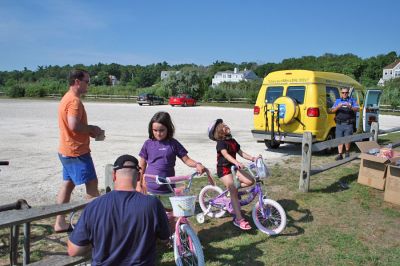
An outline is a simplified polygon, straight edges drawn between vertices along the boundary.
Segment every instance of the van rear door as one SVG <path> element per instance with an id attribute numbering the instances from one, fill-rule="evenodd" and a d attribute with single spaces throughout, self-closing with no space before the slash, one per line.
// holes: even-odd
<path id="1" fill-rule="evenodd" d="M 363 130 L 364 132 L 368 132 L 370 131 L 371 123 L 374 122 L 379 122 L 379 105 L 380 97 L 382 93 L 382 91 L 377 89 L 373 89 L 371 90 L 367 90 L 366 96 L 363 108 Z"/>

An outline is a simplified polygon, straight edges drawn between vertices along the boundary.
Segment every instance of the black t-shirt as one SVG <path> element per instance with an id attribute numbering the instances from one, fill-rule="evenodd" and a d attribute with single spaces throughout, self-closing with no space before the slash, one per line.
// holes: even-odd
<path id="1" fill-rule="evenodd" d="M 231 166 L 232 164 L 222 155 L 221 151 L 225 149 L 230 155 L 236 159 L 236 155 L 239 150 L 240 150 L 240 146 L 236 140 L 232 138 L 233 139 L 223 140 L 219 140 L 218 139 L 216 148 L 217 152 L 217 167 L 226 166 Z"/>

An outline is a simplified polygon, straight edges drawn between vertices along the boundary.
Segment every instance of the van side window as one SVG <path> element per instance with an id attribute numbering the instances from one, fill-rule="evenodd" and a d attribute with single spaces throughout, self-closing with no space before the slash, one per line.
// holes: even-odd
<path id="1" fill-rule="evenodd" d="M 267 89 L 265 97 L 265 102 L 268 103 L 272 103 L 279 97 L 283 95 L 283 88 L 282 86 L 278 86 L 276 87 L 267 87 Z"/>
<path id="2" fill-rule="evenodd" d="M 286 94 L 286 96 L 290 97 L 295 100 L 298 104 L 302 104 L 304 103 L 305 87 L 306 86 L 288 86 Z"/>
<path id="3" fill-rule="evenodd" d="M 365 97 L 363 92 L 361 91 L 353 90 L 350 96 L 350 97 L 355 99 L 359 105 L 359 106 L 363 106 L 364 101 L 364 97 Z"/>
<path id="4" fill-rule="evenodd" d="M 328 87 L 327 85 L 326 90 L 326 98 L 327 110 L 328 110 L 332 107 L 336 100 L 336 99 L 340 98 L 340 97 L 339 93 L 338 88 L 334 87 Z"/>

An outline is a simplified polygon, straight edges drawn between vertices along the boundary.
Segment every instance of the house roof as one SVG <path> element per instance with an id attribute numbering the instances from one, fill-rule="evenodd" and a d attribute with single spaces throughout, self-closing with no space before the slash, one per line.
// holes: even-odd
<path id="1" fill-rule="evenodd" d="M 398 60 L 394 60 L 396 61 L 384 67 L 383 69 L 392 69 L 396 67 L 394 66 L 396 66 L 400 63 L 400 59 L 396 59 Z"/>
<path id="2" fill-rule="evenodd" d="M 227 74 L 245 74 L 245 75 L 254 71 L 250 70 L 240 71 L 238 71 L 235 73 L 235 72 L 231 70 L 226 70 L 228 71 L 221 71 L 216 73 L 216 75 L 219 74 L 225 74 L 223 73 Z"/>

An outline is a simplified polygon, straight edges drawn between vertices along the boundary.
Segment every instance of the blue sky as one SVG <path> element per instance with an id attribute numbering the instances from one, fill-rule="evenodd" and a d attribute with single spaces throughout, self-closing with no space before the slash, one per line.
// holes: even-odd
<path id="1" fill-rule="evenodd" d="M 288 0 L 284 1 L 256 0 L 201 0 L 195 1 L 173 0 L 128 0 L 124 1 L 80 0 L 0 0 L 0 71 L 21 70 L 25 67 L 31 70 L 36 70 L 38 66 L 77 64 L 117 63 L 124 65 L 146 65 L 165 61 L 170 64 L 191 63 L 202 65 L 209 65 L 218 60 L 236 63 L 247 62 L 256 62 L 260 64 L 271 62 L 277 63 L 286 58 L 299 57 L 308 55 L 319 56 L 325 53 L 341 54 L 350 53 L 365 58 L 394 51 L 400 54 L 400 38 L 399 19 L 400 1 L 396 0 L 377 1 L 369 0 Z"/>

